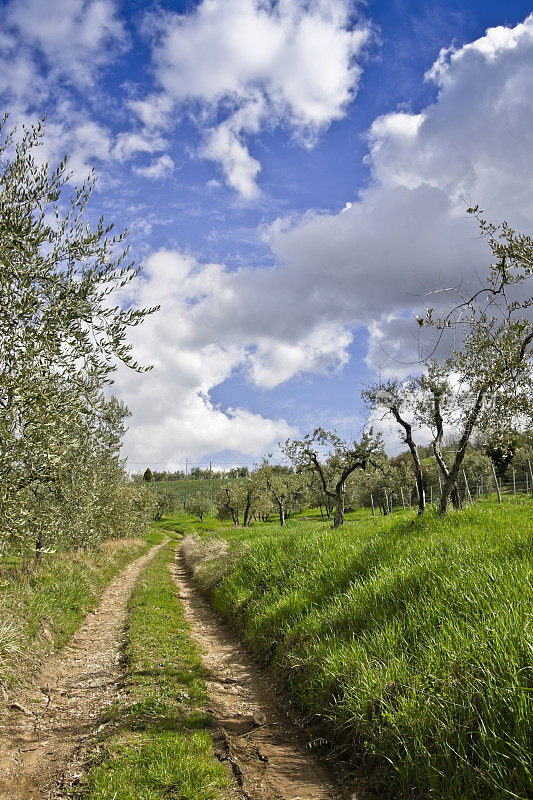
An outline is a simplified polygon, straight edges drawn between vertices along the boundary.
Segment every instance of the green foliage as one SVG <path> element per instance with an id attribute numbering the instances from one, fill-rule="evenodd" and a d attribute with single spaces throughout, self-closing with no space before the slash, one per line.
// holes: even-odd
<path id="1" fill-rule="evenodd" d="M 148 467 L 145 471 L 143 475 L 143 480 L 146 482 L 150 482 L 150 484 L 153 480 L 152 470 Z"/>
<path id="2" fill-rule="evenodd" d="M 358 753 L 372 753 L 378 765 L 388 797 L 445 800 L 497 800 L 529 797 L 533 778 L 533 698 L 531 692 L 533 633 L 530 625 L 533 518 L 530 499 L 500 507 L 492 503 L 439 519 L 431 509 L 422 517 L 380 518 L 374 525 L 350 523 L 333 535 L 326 525 L 289 520 L 285 533 L 273 525 L 256 526 L 252 533 L 225 531 L 232 551 L 240 547 L 240 558 L 213 562 L 208 572 L 216 607 L 238 624 L 251 647 L 277 670 L 297 707 L 314 720 L 321 719 L 329 737 Z M 207 552 L 218 550 L 206 541 Z"/>
<path id="3" fill-rule="evenodd" d="M 115 236 L 101 218 L 93 229 L 84 221 L 94 182 L 93 176 L 68 196 L 67 158 L 53 170 L 35 158 L 43 137 L 42 124 L 23 129 L 18 139 L 6 130 L 6 117 L 0 129 L 0 553 L 38 552 L 47 545 L 89 545 L 106 536 L 122 535 L 125 527 L 137 525 L 143 500 L 127 483 L 117 456 L 128 411 L 116 399 L 107 400 L 102 391 L 119 361 L 136 370 L 143 371 L 133 358 L 126 337 L 128 327 L 140 324 L 152 310 L 123 309 L 114 303 L 112 295 L 124 289 L 139 271 L 126 261 L 125 232 Z"/>
<path id="4" fill-rule="evenodd" d="M 499 475 L 503 475 L 512 461 L 519 443 L 519 437 L 516 431 L 500 429 L 492 432 L 485 442 L 485 452 L 492 462 L 496 471 Z"/>
<path id="5" fill-rule="evenodd" d="M 158 485 L 154 483 L 152 485 L 152 489 L 151 493 L 154 503 L 153 520 L 158 521 L 165 515 L 173 514 L 177 510 L 178 504 L 177 496 L 175 491 L 173 488 L 166 485 Z"/>
<path id="6" fill-rule="evenodd" d="M 309 482 L 309 486 L 319 484 L 321 493 L 330 500 L 334 508 L 334 528 L 343 525 L 348 480 L 358 469 L 359 473 L 371 465 L 376 466 L 383 456 L 383 447 L 380 435 L 374 436 L 372 429 L 363 435 L 360 442 L 345 442 L 335 432 L 317 428 L 310 434 L 306 434 L 302 440 L 287 440 L 282 449 L 298 472 L 313 475 L 313 480 Z"/>
<path id="7" fill-rule="evenodd" d="M 186 504 L 186 509 L 187 513 L 197 516 L 202 523 L 203 517 L 211 512 L 212 508 L 212 504 L 207 497 L 198 496 L 189 499 Z"/>

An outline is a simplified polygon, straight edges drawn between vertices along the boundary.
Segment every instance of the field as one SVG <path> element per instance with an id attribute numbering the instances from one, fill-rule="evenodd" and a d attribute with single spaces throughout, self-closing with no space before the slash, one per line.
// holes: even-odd
<path id="1" fill-rule="evenodd" d="M 422 520 L 408 512 L 370 522 L 348 515 L 345 527 L 338 532 L 315 520 L 290 519 L 284 531 L 272 523 L 202 534 L 193 547 L 192 563 L 217 608 L 234 621 L 254 652 L 276 671 L 290 697 L 311 721 L 320 720 L 326 738 L 374 771 L 374 787 L 383 797 L 476 800 L 531 797 L 533 782 L 533 640 L 531 600 L 533 587 L 532 502 L 524 497 L 499 504 L 489 501 L 439 520 L 430 509 Z M 227 541 L 230 551 L 221 558 L 202 561 L 202 553 L 216 552 L 211 543 L 214 535 Z"/>

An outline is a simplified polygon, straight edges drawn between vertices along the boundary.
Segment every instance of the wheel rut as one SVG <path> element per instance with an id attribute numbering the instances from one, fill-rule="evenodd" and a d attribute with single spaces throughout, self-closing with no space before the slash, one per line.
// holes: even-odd
<path id="1" fill-rule="evenodd" d="M 120 664 L 128 600 L 136 581 L 148 563 L 166 542 L 162 542 L 127 566 L 105 589 L 99 606 L 85 617 L 80 627 L 61 651 L 47 659 L 33 681 L 34 690 L 20 694 L 18 701 L 0 710 L 0 800 L 41 800 L 57 796 L 57 782 L 61 775 L 66 784 L 76 781 L 76 765 L 80 760 L 74 756 L 94 730 L 103 709 L 117 699 L 122 672 Z"/>
<path id="2" fill-rule="evenodd" d="M 270 674 L 249 655 L 238 638 L 215 613 L 197 589 L 181 554 L 177 550 L 172 572 L 193 638 L 198 646 L 207 674 L 207 686 L 211 709 L 217 724 L 214 739 L 216 756 L 229 767 L 234 779 L 226 797 L 241 800 L 355 800 L 361 797 L 348 774 L 340 775 L 341 770 L 337 770 L 340 781 L 334 778 L 331 770 L 310 751 L 308 736 L 288 718 L 283 701 L 277 693 Z"/>

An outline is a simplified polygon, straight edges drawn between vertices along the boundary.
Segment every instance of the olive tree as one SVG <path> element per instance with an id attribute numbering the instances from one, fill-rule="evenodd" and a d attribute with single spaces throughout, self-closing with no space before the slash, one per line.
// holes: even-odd
<path id="1" fill-rule="evenodd" d="M 384 416 L 391 415 L 401 427 L 400 433 L 404 442 L 409 448 L 415 472 L 418 498 L 418 513 L 423 514 L 426 504 L 422 463 L 418 451 L 417 445 L 413 438 L 413 422 L 412 418 L 413 408 L 413 379 L 408 379 L 402 383 L 397 380 L 392 379 L 385 382 L 380 382 L 370 386 L 363 391 L 363 397 L 369 408 L 378 412 L 382 411 Z"/>
<path id="2" fill-rule="evenodd" d="M 153 309 L 122 308 L 113 298 L 139 273 L 137 267 L 127 262 L 126 231 L 115 235 L 101 217 L 93 227 L 87 221 L 87 209 L 95 181 L 93 174 L 79 187 L 70 187 L 66 156 L 54 169 L 36 158 L 43 138 L 43 123 L 23 129 L 21 134 L 7 130 L 7 116 L 0 124 L 0 542 L 10 538 L 22 543 L 27 533 L 34 537 L 37 524 L 29 510 L 41 518 L 46 504 L 40 501 L 46 492 L 54 493 L 83 443 L 102 434 L 100 423 L 109 411 L 101 388 L 112 382 L 111 375 L 119 361 L 137 371 L 145 370 L 134 359 L 126 337 L 128 328 L 140 324 Z"/>
<path id="3" fill-rule="evenodd" d="M 284 526 L 286 517 L 293 511 L 301 510 L 306 496 L 306 486 L 301 476 L 280 471 L 269 464 L 268 460 L 264 459 L 262 463 L 255 471 L 252 476 L 259 492 L 264 491 L 270 498 L 279 515 L 280 526 Z"/>
<path id="4" fill-rule="evenodd" d="M 315 473 L 320 481 L 324 493 L 335 502 L 335 506 L 333 527 L 336 528 L 343 525 L 347 478 L 357 469 L 365 470 L 370 463 L 374 463 L 375 459 L 383 450 L 380 436 L 375 437 L 372 431 L 364 434 L 360 442 L 347 442 L 342 440 L 335 431 L 327 431 L 318 427 L 312 434 L 308 434 L 301 440 L 287 440 L 282 449 L 285 454 L 299 471 Z"/>
<path id="5" fill-rule="evenodd" d="M 533 325 L 531 314 L 533 298 L 527 290 L 533 271 L 533 241 L 529 236 L 518 233 L 505 222 L 498 226 L 483 219 L 478 206 L 468 209 L 477 218 L 482 236 L 486 239 L 495 260 L 480 288 L 472 293 L 465 292 L 461 286 L 442 290 L 450 307 L 447 312 L 436 312 L 429 307 L 425 319 L 419 319 L 419 324 L 429 326 L 437 331 L 439 339 L 450 329 L 454 335 L 454 344 L 451 355 L 441 364 L 441 379 L 446 392 L 451 392 L 454 397 L 450 412 L 460 430 L 457 448 L 453 461 L 448 464 L 440 459 L 445 479 L 438 513 L 445 514 L 451 493 L 456 486 L 469 441 L 476 430 L 488 430 L 503 418 L 510 426 L 513 421 L 531 423 L 533 416 L 533 383 L 532 379 Z M 438 425 L 438 410 L 434 403 L 434 423 Z"/>
<path id="6" fill-rule="evenodd" d="M 212 506 L 211 502 L 206 496 L 197 496 L 199 497 L 188 498 L 186 505 L 186 509 L 187 513 L 197 516 L 202 523 L 205 515 L 210 513 Z"/>

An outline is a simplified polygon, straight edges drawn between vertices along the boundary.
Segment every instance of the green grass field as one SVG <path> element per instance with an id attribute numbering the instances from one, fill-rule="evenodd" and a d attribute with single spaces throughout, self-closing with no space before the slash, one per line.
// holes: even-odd
<path id="1" fill-rule="evenodd" d="M 312 720 L 320 719 L 328 736 L 376 769 L 376 790 L 382 797 L 454 800 L 524 799 L 533 797 L 533 532 L 531 499 L 502 504 L 489 502 L 438 519 L 431 509 L 422 520 L 407 512 L 373 521 L 349 515 L 343 530 L 331 531 L 330 524 L 291 518 L 284 530 L 273 524 L 256 525 L 249 529 L 225 529 L 216 535 L 227 540 L 234 557 L 204 564 L 199 573 L 211 588 L 214 605 L 236 623 L 252 649 L 275 669 L 296 705 Z M 213 534 L 203 533 L 199 547 L 206 546 Z"/>

